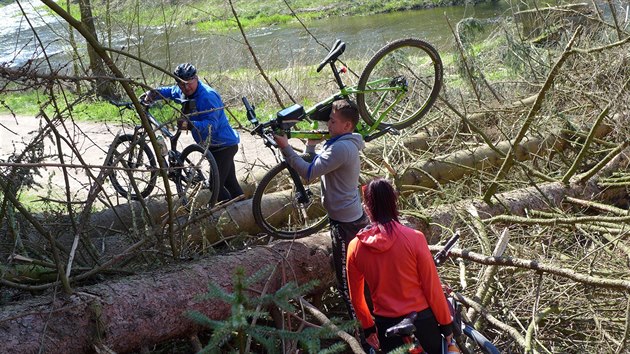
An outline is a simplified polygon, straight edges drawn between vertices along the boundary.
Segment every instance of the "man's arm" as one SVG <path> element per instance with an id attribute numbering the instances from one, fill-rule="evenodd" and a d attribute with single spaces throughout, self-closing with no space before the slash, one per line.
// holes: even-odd
<path id="1" fill-rule="evenodd" d="M 286 136 L 273 135 L 275 140 L 282 152 L 288 164 L 296 170 L 301 177 L 310 180 L 320 177 L 340 167 L 346 162 L 348 154 L 347 147 L 343 144 L 336 143 L 329 149 L 325 150 L 320 154 L 310 163 L 297 154 L 289 144 Z M 314 145 L 307 145 L 307 152 L 314 152 Z"/>
<path id="2" fill-rule="evenodd" d="M 159 87 L 154 89 L 149 90 L 144 93 L 139 97 L 141 101 L 150 104 L 157 100 L 165 99 L 169 99 L 173 97 L 172 87 Z"/>
<path id="3" fill-rule="evenodd" d="M 285 135 L 274 135 L 274 139 L 276 143 L 282 152 L 288 164 L 295 169 L 302 178 L 307 178 L 308 171 L 310 163 L 302 159 L 293 149 L 290 145 L 288 141 L 288 137 Z"/>

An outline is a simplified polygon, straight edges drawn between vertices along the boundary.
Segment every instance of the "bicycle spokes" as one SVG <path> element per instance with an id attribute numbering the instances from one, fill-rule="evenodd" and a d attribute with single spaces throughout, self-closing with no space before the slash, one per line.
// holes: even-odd
<path id="1" fill-rule="evenodd" d="M 189 204 L 193 201 L 198 202 L 200 206 L 204 205 L 210 207 L 216 202 L 219 190 L 218 169 L 213 157 L 209 152 L 199 145 L 194 144 L 187 147 L 175 161 L 175 165 L 173 169 L 175 175 L 174 179 L 176 184 L 177 189 L 183 204 Z"/>
<path id="2" fill-rule="evenodd" d="M 285 238 L 304 237 L 322 228 L 326 222 L 326 212 L 320 201 L 320 189 L 318 180 L 314 181 L 309 185 L 302 185 L 302 181 L 298 180 L 300 187 L 296 187 L 295 181 L 286 167 L 286 163 L 281 163 L 273 168 L 260 182 L 253 196 L 253 209 L 256 222 L 267 232 L 275 236 Z"/>
<path id="3" fill-rule="evenodd" d="M 140 196 L 145 197 L 149 195 L 155 186 L 157 176 L 156 163 L 155 157 L 146 143 L 134 135 L 121 135 L 116 137 L 111 148 L 112 149 L 105 164 L 114 167 L 110 175 L 110 180 L 115 190 L 122 196 L 131 199 L 138 199 Z"/>
<path id="4" fill-rule="evenodd" d="M 441 61 L 437 52 L 430 44 L 416 39 L 405 39 L 391 43 L 376 53 L 368 63 L 357 85 L 358 92 L 357 100 L 363 119 L 370 125 L 389 125 L 399 129 L 409 126 L 426 113 L 437 97 L 441 86 L 442 72 Z"/>

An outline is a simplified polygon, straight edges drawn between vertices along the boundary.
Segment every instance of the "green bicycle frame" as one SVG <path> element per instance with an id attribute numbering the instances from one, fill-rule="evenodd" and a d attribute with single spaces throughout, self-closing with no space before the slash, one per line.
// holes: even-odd
<path id="1" fill-rule="evenodd" d="M 359 94 L 375 92 L 384 92 L 399 91 L 394 100 L 377 118 L 374 123 L 370 126 L 360 121 L 356 128 L 358 133 L 364 138 L 376 130 L 378 126 L 390 112 L 393 107 L 397 105 L 404 96 L 407 91 L 407 87 L 403 85 L 381 87 L 377 86 L 391 81 L 391 78 L 375 80 L 367 83 L 367 87 L 374 86 L 378 88 L 360 90 L 355 87 L 344 87 L 337 93 L 328 97 L 324 100 L 319 102 L 305 112 L 307 117 L 314 113 L 318 106 L 326 106 L 341 97 L 348 97 L 354 94 Z M 310 130 L 306 131 L 302 130 L 292 130 L 288 132 L 289 136 L 293 138 L 319 140 L 324 139 L 328 139 L 329 135 L 327 131 L 317 130 L 319 125 L 319 121 L 311 121 Z M 374 110 L 379 111 L 383 104 L 386 95 L 383 95 L 377 103 Z"/>

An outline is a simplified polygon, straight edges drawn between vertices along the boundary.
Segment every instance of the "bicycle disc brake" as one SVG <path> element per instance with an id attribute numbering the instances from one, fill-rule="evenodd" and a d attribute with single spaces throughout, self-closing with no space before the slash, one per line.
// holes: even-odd
<path id="1" fill-rule="evenodd" d="M 299 210 L 304 220 L 308 219 L 308 215 L 307 211 L 313 202 L 312 198 L 313 194 L 309 188 L 305 188 L 305 192 L 303 196 L 301 193 L 297 193 L 294 202 L 295 208 Z"/>
<path id="2" fill-rule="evenodd" d="M 407 78 L 401 75 L 393 78 L 392 79 L 389 84 L 392 87 L 401 87 L 401 88 L 406 90 L 408 86 Z"/>

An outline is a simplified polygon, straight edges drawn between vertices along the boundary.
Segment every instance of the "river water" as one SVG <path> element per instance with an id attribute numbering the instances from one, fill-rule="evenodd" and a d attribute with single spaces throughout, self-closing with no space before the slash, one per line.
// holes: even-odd
<path id="1" fill-rule="evenodd" d="M 329 45 L 338 37 L 348 44 L 344 60 L 368 56 L 393 38 L 416 37 L 432 42 L 439 50 L 452 46 L 452 36 L 446 20 L 448 18 L 453 25 L 462 18 L 473 17 L 490 21 L 506 14 L 510 7 L 505 1 L 470 6 L 460 6 L 374 15 L 323 19 L 309 22 L 308 29 L 322 43 Z M 194 26 L 182 26 L 167 32 L 160 28 L 149 28 L 140 34 L 130 34 L 121 29 L 115 29 L 111 41 L 112 47 L 119 49 L 125 48 L 137 55 L 139 51 L 143 58 L 167 69 L 180 62 L 190 61 L 207 70 L 223 71 L 236 68 L 251 67 L 252 60 L 238 32 L 218 34 L 196 31 Z M 33 0 L 16 2 L 0 9 L 0 65 L 19 66 L 30 60 L 41 60 L 46 52 L 55 68 L 65 67 L 70 60 L 67 26 L 42 8 L 41 2 Z M 263 66 L 267 68 L 281 68 L 292 64 L 315 63 L 327 53 L 298 23 L 247 30 L 248 37 Z M 127 70 L 137 74 L 137 68 L 134 64 L 127 66 Z M 36 37 L 30 27 L 35 28 Z M 22 16 L 22 9 L 28 16 Z"/>
<path id="2" fill-rule="evenodd" d="M 409 11 L 386 14 L 322 19 L 308 23 L 308 29 L 322 44 L 331 45 L 335 39 L 341 39 L 348 45 L 342 59 L 363 58 L 379 49 L 387 42 L 398 38 L 413 37 L 424 39 L 434 44 L 438 50 L 452 46 L 452 36 L 446 20 L 447 16 L 454 26 L 461 18 L 470 17 L 491 20 L 503 15 L 509 8 L 505 2 L 466 7 L 462 6 Z M 262 63 L 271 68 L 282 68 L 297 63 L 316 63 L 324 57 L 327 51 L 319 45 L 301 25 L 296 24 L 282 26 L 262 28 L 248 32 L 248 38 Z M 171 52 L 179 53 L 179 58 L 171 58 L 171 62 L 192 61 L 202 61 L 203 65 L 219 70 L 223 70 L 238 67 L 251 66 L 251 58 L 244 46 L 237 44 L 243 42 L 239 33 L 226 36 L 188 36 L 191 40 L 178 46 L 177 50 Z"/>

